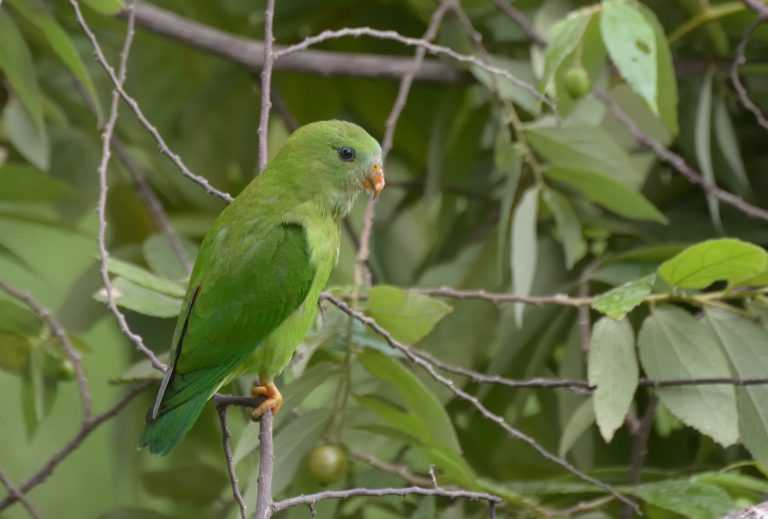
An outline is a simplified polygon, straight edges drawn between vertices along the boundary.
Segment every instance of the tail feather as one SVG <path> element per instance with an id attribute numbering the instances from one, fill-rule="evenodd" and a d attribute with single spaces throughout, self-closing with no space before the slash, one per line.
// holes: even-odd
<path id="1" fill-rule="evenodd" d="M 168 454 L 173 447 L 179 443 L 192 427 L 201 413 L 209 397 L 208 393 L 203 393 L 173 408 L 162 414 L 155 419 L 147 422 L 139 443 L 139 448 L 148 447 L 151 454 L 162 456 Z"/>

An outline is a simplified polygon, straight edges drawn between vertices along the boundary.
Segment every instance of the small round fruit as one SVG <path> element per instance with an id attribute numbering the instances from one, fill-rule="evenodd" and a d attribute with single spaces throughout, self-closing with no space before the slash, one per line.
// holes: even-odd
<path id="1" fill-rule="evenodd" d="M 347 474 L 348 459 L 345 450 L 335 445 L 322 444 L 317 446 L 309 453 L 308 460 L 308 466 L 311 476 L 318 482 L 324 484 L 329 484 L 340 480 Z"/>
<path id="2" fill-rule="evenodd" d="M 74 365 L 70 360 L 62 360 L 59 366 L 59 374 L 60 379 L 65 380 L 72 380 L 76 378 L 76 373 Z"/>
<path id="3" fill-rule="evenodd" d="M 567 70 L 563 78 L 563 84 L 566 92 L 573 98 L 581 98 L 589 92 L 591 87 L 590 80 L 586 70 L 582 66 L 577 66 Z"/>

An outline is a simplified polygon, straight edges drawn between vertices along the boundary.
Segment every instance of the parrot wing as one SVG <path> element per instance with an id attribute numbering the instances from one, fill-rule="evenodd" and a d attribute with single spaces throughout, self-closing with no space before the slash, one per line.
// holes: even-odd
<path id="1" fill-rule="evenodd" d="M 253 352 L 261 342 L 304 302 L 315 277 L 316 268 L 311 259 L 311 253 L 304 228 L 297 224 L 281 224 L 258 236 L 244 236 L 236 248 L 240 250 L 240 255 L 231 250 L 211 250 L 211 264 L 195 280 L 182 311 L 185 318 L 179 319 L 174 337 L 173 361 L 162 382 L 152 413 L 153 419 L 204 393 L 206 400 L 231 370 Z"/>

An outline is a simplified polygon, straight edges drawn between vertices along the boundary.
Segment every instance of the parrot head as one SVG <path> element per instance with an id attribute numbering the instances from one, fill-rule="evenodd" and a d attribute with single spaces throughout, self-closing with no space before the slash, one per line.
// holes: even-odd
<path id="1" fill-rule="evenodd" d="M 382 160 L 382 152 L 379 143 L 358 125 L 343 121 L 331 120 L 310 123 L 297 129 L 287 140 L 273 160 L 274 164 L 290 159 L 293 167 L 279 169 L 283 171 L 291 171 L 295 180 L 301 181 L 303 188 L 324 196 L 335 206 L 335 212 L 347 214 L 352 202 L 359 192 L 366 190 L 375 198 L 380 194 L 385 184 Z M 297 167 L 296 161 L 301 161 L 301 167 Z"/>

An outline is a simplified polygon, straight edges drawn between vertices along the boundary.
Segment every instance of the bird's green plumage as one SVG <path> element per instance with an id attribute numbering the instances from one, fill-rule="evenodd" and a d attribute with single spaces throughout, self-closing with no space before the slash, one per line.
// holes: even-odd
<path id="1" fill-rule="evenodd" d="M 248 371 L 258 374 L 262 380 L 271 380 L 282 371 L 315 317 L 318 298 L 338 258 L 339 222 L 347 213 L 373 167 L 381 162 L 381 150 L 377 142 L 358 126 L 340 121 L 325 121 L 307 125 L 294 132 L 267 167 L 218 217 L 204 239 L 191 276 L 189 287 L 174 335 L 170 365 L 139 444 L 156 454 L 166 454 L 192 427 L 207 400 L 226 382 Z M 338 149 L 351 146 L 355 152 L 354 160 L 342 160 Z"/>

